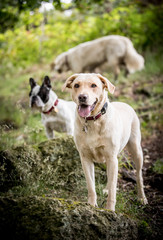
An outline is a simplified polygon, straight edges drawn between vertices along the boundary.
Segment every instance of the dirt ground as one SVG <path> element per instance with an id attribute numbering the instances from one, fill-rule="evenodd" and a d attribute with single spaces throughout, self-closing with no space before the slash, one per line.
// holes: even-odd
<path id="1" fill-rule="evenodd" d="M 153 173 L 152 168 L 154 163 L 157 159 L 161 159 L 163 156 L 163 131 L 159 131 L 155 134 L 157 135 L 152 136 L 147 140 L 143 142 L 143 147 L 146 149 L 149 156 L 149 162 L 145 162 L 144 165 L 144 185 L 146 186 L 145 190 L 148 200 L 149 203 L 145 210 L 145 213 L 149 216 L 150 216 L 152 220 L 151 224 L 154 224 L 155 226 L 158 230 L 158 235 L 162 236 L 163 238 L 163 174 Z"/>
<path id="2" fill-rule="evenodd" d="M 152 231 L 151 238 L 149 239 L 162 239 L 163 235 L 163 174 L 160 174 L 153 171 L 153 166 L 157 159 L 162 159 L 163 155 L 163 131 L 160 130 L 156 130 L 154 134 L 147 139 L 143 141 L 142 140 L 142 145 L 144 153 L 144 159 L 143 174 L 145 190 L 146 196 L 148 200 L 148 205 L 146 205 L 144 209 L 142 218 L 147 220 L 148 223 Z M 119 182 L 120 186 L 124 189 L 128 188 L 128 190 L 133 189 L 133 183 L 136 184 L 136 183 L 135 179 L 132 174 L 128 175 L 130 174 L 123 173 L 121 178 Z M 153 231 L 152 229 L 154 229 L 154 233 Z"/>

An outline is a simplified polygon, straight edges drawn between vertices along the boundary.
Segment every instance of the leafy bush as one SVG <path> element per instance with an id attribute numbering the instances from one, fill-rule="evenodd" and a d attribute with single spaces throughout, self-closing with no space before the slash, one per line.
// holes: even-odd
<path id="1" fill-rule="evenodd" d="M 105 13 L 101 15 L 84 16 L 74 11 L 70 17 L 65 16 L 65 15 L 55 11 L 49 12 L 47 18 L 49 23 L 45 25 L 43 23 L 43 15 L 36 10 L 32 16 L 29 11 L 23 12 L 20 17 L 20 20 L 17 24 L 14 31 L 8 30 L 4 34 L 0 34 L 0 57 L 2 66 L 7 64 L 5 63 L 10 63 L 15 66 L 26 66 L 35 63 L 51 61 L 57 55 L 82 42 L 87 41 L 107 35 L 114 34 L 124 35 L 130 38 L 133 42 L 136 48 L 145 49 L 149 47 L 161 45 L 161 41 L 163 33 L 162 30 L 163 28 L 161 19 L 162 13 L 161 7 L 153 6 L 149 6 L 148 8 L 142 9 L 136 5 L 131 5 L 128 7 L 122 7 L 120 6 L 115 8 L 109 13 Z"/>

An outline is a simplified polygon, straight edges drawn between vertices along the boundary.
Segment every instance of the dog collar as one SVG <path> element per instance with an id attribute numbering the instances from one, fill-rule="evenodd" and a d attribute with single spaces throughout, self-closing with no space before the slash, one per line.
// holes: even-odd
<path id="1" fill-rule="evenodd" d="M 49 114 L 54 108 L 55 110 L 55 108 L 58 104 L 59 100 L 57 98 L 54 104 L 47 112 L 42 112 L 45 114 Z M 56 110 L 56 112 L 57 112 L 57 111 Z"/>
<path id="2" fill-rule="evenodd" d="M 108 103 L 106 102 L 99 113 L 98 114 L 94 116 L 90 116 L 85 118 L 86 122 L 88 120 L 94 120 L 95 121 L 103 115 L 105 114 L 108 106 Z"/>
<path id="3" fill-rule="evenodd" d="M 83 126 L 83 130 L 86 134 L 88 132 L 88 128 L 87 121 L 90 120 L 94 120 L 95 121 L 103 115 L 105 114 L 108 106 L 108 105 L 107 101 L 103 106 L 101 110 L 97 115 L 88 117 L 85 118 L 85 124 Z"/>

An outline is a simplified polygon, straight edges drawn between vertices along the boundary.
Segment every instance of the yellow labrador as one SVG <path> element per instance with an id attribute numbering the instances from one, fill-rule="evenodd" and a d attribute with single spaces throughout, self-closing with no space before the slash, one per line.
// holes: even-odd
<path id="1" fill-rule="evenodd" d="M 82 166 L 86 177 L 88 192 L 88 203 L 94 206 L 97 206 L 97 198 L 95 188 L 94 162 L 104 163 L 105 162 L 107 166 L 107 175 L 108 181 L 107 185 L 108 195 L 106 208 L 115 211 L 117 179 L 118 175 L 118 163 L 117 156 L 126 145 L 131 154 L 135 164 L 137 172 L 137 178 L 138 196 L 142 203 L 147 204 L 147 200 L 144 194 L 142 173 L 143 157 L 141 145 L 141 137 L 139 120 L 134 110 L 127 104 L 120 102 L 116 102 L 110 103 L 106 91 L 107 90 L 112 94 L 114 93 L 115 87 L 108 79 L 99 74 L 82 74 L 75 74 L 68 78 L 64 85 L 63 90 L 70 87 L 73 101 L 77 104 L 74 137 L 75 142 L 80 155 Z"/>

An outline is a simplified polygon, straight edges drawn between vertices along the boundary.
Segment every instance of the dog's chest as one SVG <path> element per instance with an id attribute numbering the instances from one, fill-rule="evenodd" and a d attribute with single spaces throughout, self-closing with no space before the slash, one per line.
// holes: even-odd
<path id="1" fill-rule="evenodd" d="M 64 113 L 63 109 L 59 109 L 58 112 L 52 111 L 50 114 L 46 115 L 42 115 L 42 121 L 45 126 L 53 130 L 55 130 L 59 132 L 66 132 L 68 127 L 70 124 L 70 122 L 66 116 L 65 111 Z"/>
<path id="2" fill-rule="evenodd" d="M 90 149 L 93 159 L 94 162 L 103 163 L 107 162 L 106 161 L 105 154 L 104 155 L 105 151 L 105 146 L 103 145 L 99 145 L 101 146 L 97 146 L 93 148 L 91 147 Z"/>
<path id="3" fill-rule="evenodd" d="M 95 127 L 97 128 L 92 127 L 88 127 L 88 131 L 89 132 L 85 133 L 85 144 L 89 149 L 90 154 L 91 154 L 93 159 L 95 162 L 104 163 L 106 161 L 105 158 L 105 151 L 106 141 L 103 133 L 104 129 L 100 126 L 101 127 Z"/>

